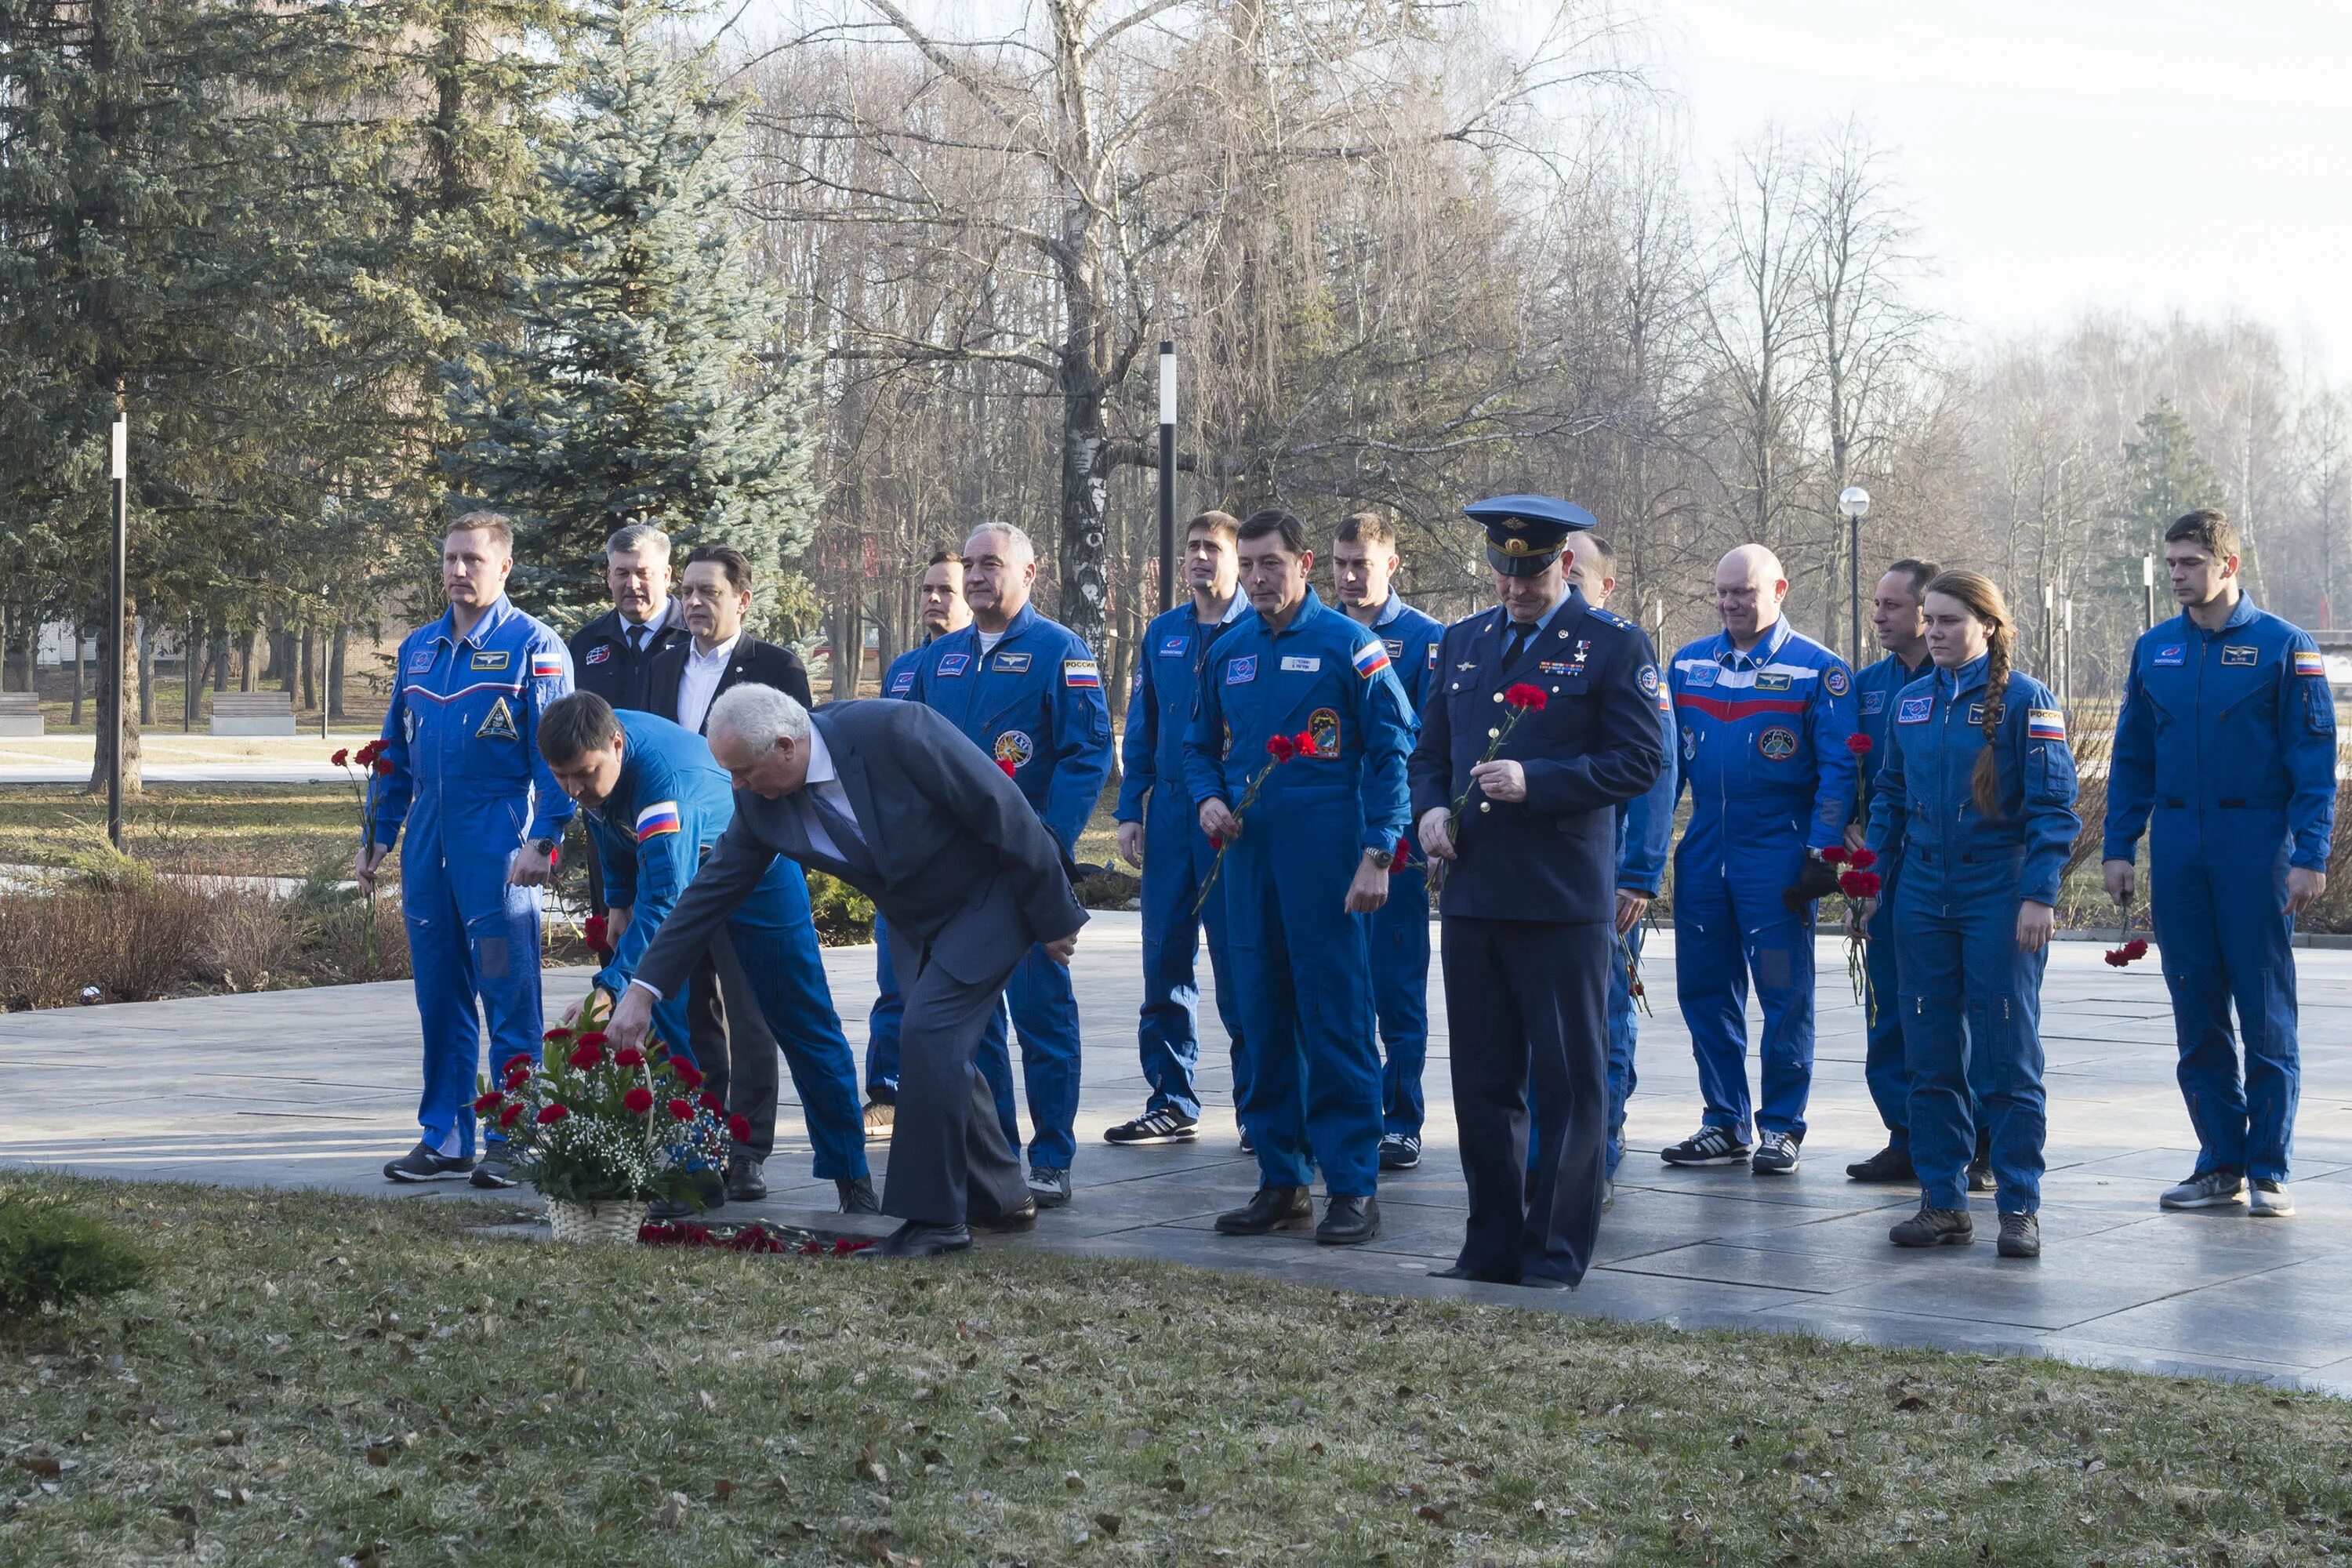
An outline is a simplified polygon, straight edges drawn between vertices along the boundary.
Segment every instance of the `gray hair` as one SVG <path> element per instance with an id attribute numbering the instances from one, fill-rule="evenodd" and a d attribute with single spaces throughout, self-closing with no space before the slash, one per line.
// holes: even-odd
<path id="1" fill-rule="evenodd" d="M 778 738 L 787 737 L 803 743 L 812 732 L 812 721 L 808 710 L 796 700 L 776 688 L 747 683 L 728 689 L 710 705 L 705 728 L 711 734 L 723 729 L 734 734 L 755 757 L 772 750 Z"/>
<path id="2" fill-rule="evenodd" d="M 1034 561 L 1037 557 L 1033 539 L 1023 529 L 1010 522 L 990 521 L 978 523 L 971 530 L 966 541 L 968 554 L 970 541 L 985 533 L 1002 534 L 1015 546 L 1020 553 Z"/>
<path id="3" fill-rule="evenodd" d="M 655 524 L 640 522 L 626 525 L 610 534 L 604 546 L 608 557 L 614 553 L 651 552 L 666 562 L 672 554 L 672 542 L 669 535 Z"/>

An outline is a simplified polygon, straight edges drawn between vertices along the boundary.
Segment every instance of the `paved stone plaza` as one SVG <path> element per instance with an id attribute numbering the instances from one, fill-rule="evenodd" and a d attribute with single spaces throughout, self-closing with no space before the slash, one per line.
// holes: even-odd
<path id="1" fill-rule="evenodd" d="M 1997 1352 L 2036 1352 L 2139 1369 L 2282 1379 L 2352 1394 L 2352 952 L 2301 952 L 2305 1074 L 2292 1221 L 2254 1221 L 2242 1211 L 2162 1215 L 2156 1194 L 2189 1172 L 2194 1153 L 2176 1086 L 2165 986 L 2152 962 L 2119 973 L 2102 965 L 2098 943 L 2059 943 L 2045 994 L 2051 1164 L 2042 1209 L 2047 1255 L 2038 1262 L 1997 1259 L 1983 1197 L 1977 1246 L 1911 1254 L 1887 1246 L 1885 1228 L 1916 1200 L 1909 1191 L 1854 1186 L 1842 1168 L 1883 1142 L 1861 1079 L 1861 1026 L 1838 942 L 1821 943 L 1822 1039 L 1803 1170 L 1789 1179 L 1664 1169 L 1654 1152 L 1696 1126 L 1698 1110 L 1687 1038 L 1672 1005 L 1672 935 L 1656 935 L 1645 968 L 1660 1012 L 1645 1021 L 1619 1201 L 1604 1223 L 1599 1266 L 1573 1296 L 1431 1280 L 1458 1242 L 1464 1193 L 1453 1143 L 1442 987 L 1432 985 L 1431 1129 L 1423 1168 L 1382 1184 L 1383 1235 L 1366 1249 L 1317 1248 L 1306 1236 L 1245 1240 L 1215 1237 L 1210 1220 L 1255 1186 L 1255 1168 L 1236 1152 L 1226 1071 L 1211 1070 L 1202 1139 L 1190 1147 L 1118 1150 L 1099 1143 L 1100 1131 L 1142 1104 L 1132 1029 L 1139 989 L 1137 917 L 1111 913 L 1087 927 L 1076 967 L 1087 1047 L 1075 1203 L 1026 1237 L 992 1243 L 1245 1269 L 1335 1287 L 1482 1300 L 1697 1327 L 1749 1327 Z M 102 1175 L 389 1193 L 376 1168 L 413 1142 L 418 1044 L 405 983 L 11 1016 L 0 1021 L 0 1068 L 9 1106 L 0 1159 Z M 788 1105 L 766 1205 L 723 1213 L 814 1219 L 831 1185 L 806 1181 L 807 1144 Z M 873 993 L 871 949 L 830 952 L 835 989 L 856 1046 Z M 579 992 L 586 971 L 550 974 L 553 1012 Z M 1222 1037 L 1204 1005 L 1212 1063 L 1223 1061 Z"/>

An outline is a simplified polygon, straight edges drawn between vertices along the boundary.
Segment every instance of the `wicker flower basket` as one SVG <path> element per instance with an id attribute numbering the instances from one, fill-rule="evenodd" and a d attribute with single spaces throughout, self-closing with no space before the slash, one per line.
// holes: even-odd
<path id="1" fill-rule="evenodd" d="M 610 1201 L 583 1204 L 550 1198 L 546 1208 L 554 1241 L 596 1245 L 635 1245 L 650 1206 L 644 1201 Z"/>

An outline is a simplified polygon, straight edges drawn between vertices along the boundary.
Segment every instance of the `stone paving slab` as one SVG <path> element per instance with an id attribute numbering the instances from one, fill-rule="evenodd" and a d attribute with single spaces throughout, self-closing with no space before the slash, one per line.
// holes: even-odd
<path id="1" fill-rule="evenodd" d="M 1994 1255 L 1990 1200 L 1979 1198 L 1979 1244 L 1915 1254 L 1891 1248 L 1885 1230 L 1916 1201 L 1910 1192 L 1851 1184 L 1842 1168 L 1884 1142 L 1862 1081 L 1863 1018 L 1849 992 L 1840 942 L 1821 942 L 1817 1068 L 1803 1170 L 1789 1178 L 1662 1167 L 1654 1152 L 1696 1125 L 1698 1104 L 1687 1035 L 1672 1007 L 1672 932 L 1654 933 L 1644 969 L 1663 1010 L 1643 1021 L 1628 1155 L 1592 1275 L 1571 1295 L 1433 1280 L 1457 1247 L 1465 1196 L 1451 1114 L 1443 986 L 1431 990 L 1430 1124 L 1422 1170 L 1383 1179 L 1381 1237 L 1363 1249 L 1318 1248 L 1306 1237 L 1221 1238 L 1209 1222 L 1255 1187 L 1255 1164 L 1237 1152 L 1223 1037 L 1204 1004 L 1206 1110 L 1197 1143 L 1160 1149 L 1109 1148 L 1100 1131 L 1140 1109 L 1145 1091 L 1133 1045 L 1140 961 L 1137 917 L 1113 912 L 1088 926 L 1076 967 L 1086 1046 L 1075 1202 L 1028 1235 L 982 1245 L 1170 1260 L 1343 1289 L 1479 1300 L 1699 1328 L 1744 1327 L 1999 1353 L 2044 1354 L 2158 1373 L 2272 1380 L 2352 1394 L 2352 952 L 2300 952 L 2305 1087 L 2296 1151 L 2298 1217 L 2265 1223 L 2236 1211 L 2167 1216 L 2156 1194 L 2189 1170 L 2195 1152 L 2176 1086 L 2166 989 L 2153 965 L 2107 969 L 2095 942 L 2056 946 L 2043 999 L 2051 1093 L 2044 1258 L 2029 1263 Z M 409 987 L 401 983 L 7 1016 L 0 1020 L 1 1161 L 120 1177 L 312 1187 L 393 1196 L 377 1168 L 414 1141 L 419 1043 Z M 810 1151 L 796 1103 L 782 1106 L 769 1200 L 725 1215 L 821 1222 L 834 1194 L 808 1175 Z M 826 967 L 856 1047 L 874 993 L 871 948 L 829 951 Z M 549 972 L 551 1014 L 582 992 L 587 970 Z M 397 1189 L 404 1201 L 446 1199 L 468 1188 Z"/>

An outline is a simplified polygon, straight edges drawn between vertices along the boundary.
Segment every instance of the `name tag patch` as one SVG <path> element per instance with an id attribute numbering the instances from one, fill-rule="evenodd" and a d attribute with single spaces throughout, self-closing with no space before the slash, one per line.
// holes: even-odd
<path id="1" fill-rule="evenodd" d="M 491 651 L 479 649 L 471 655 L 470 668 L 477 671 L 506 670 L 509 667 L 510 655 L 505 650 Z"/>
<path id="2" fill-rule="evenodd" d="M 1254 680 L 1256 670 L 1257 659 L 1255 655 L 1234 657 L 1227 662 L 1224 678 L 1224 684 L 1229 685 L 1242 684 Z"/>
<path id="3" fill-rule="evenodd" d="M 1971 704 L 1968 710 L 1967 722 L 1971 727 L 1980 726 L 1984 722 L 1985 713 L 1985 704 L 1979 702 Z"/>
<path id="4" fill-rule="evenodd" d="M 999 653 L 994 658 L 992 668 L 1000 673 L 1024 673 L 1030 668 L 1031 655 L 1026 651 Z"/>
<path id="5" fill-rule="evenodd" d="M 938 673 L 943 678 L 958 678 L 964 674 L 970 661 L 970 656 L 962 653 L 945 654 L 940 659 Z"/>
<path id="6" fill-rule="evenodd" d="M 2185 645 L 2169 645 L 2156 648 L 2152 657 L 2152 664 L 2158 666 L 2185 666 Z"/>
<path id="7" fill-rule="evenodd" d="M 1163 637 L 1159 652 L 1160 658 L 1180 658 L 1184 656 L 1188 647 L 1188 639 L 1181 635 Z"/>
<path id="8" fill-rule="evenodd" d="M 2246 645 L 2224 645 L 2221 650 L 2221 664 L 2226 667 L 2252 667 L 2256 664 L 2258 652 L 2256 647 Z"/>
<path id="9" fill-rule="evenodd" d="M 1864 715 L 1876 715 L 1884 712 L 1887 694 L 1879 690 L 1862 694 L 1860 700 L 1860 712 Z"/>
<path id="10" fill-rule="evenodd" d="M 431 670 L 436 660 L 436 653 L 430 648 L 419 650 L 411 654 L 406 668 L 408 673 L 424 673 Z"/>
<path id="11" fill-rule="evenodd" d="M 1280 668 L 1286 672 L 1318 672 L 1320 668 L 1320 656 L 1284 656 L 1280 662 Z"/>
<path id="12" fill-rule="evenodd" d="M 1401 639 L 1383 639 L 1384 646 L 1392 660 L 1401 660 L 1404 656 L 1404 642 Z"/>
<path id="13" fill-rule="evenodd" d="M 1899 702 L 1895 718 L 1897 723 L 1919 723 L 1927 721 L 1932 714 L 1933 697 L 1922 696 L 1914 698 L 1904 698 Z"/>
<path id="14" fill-rule="evenodd" d="M 1791 689 L 1792 677 L 1786 672 L 1760 672 L 1756 677 L 1753 689 L 1759 692 L 1786 692 Z"/>

